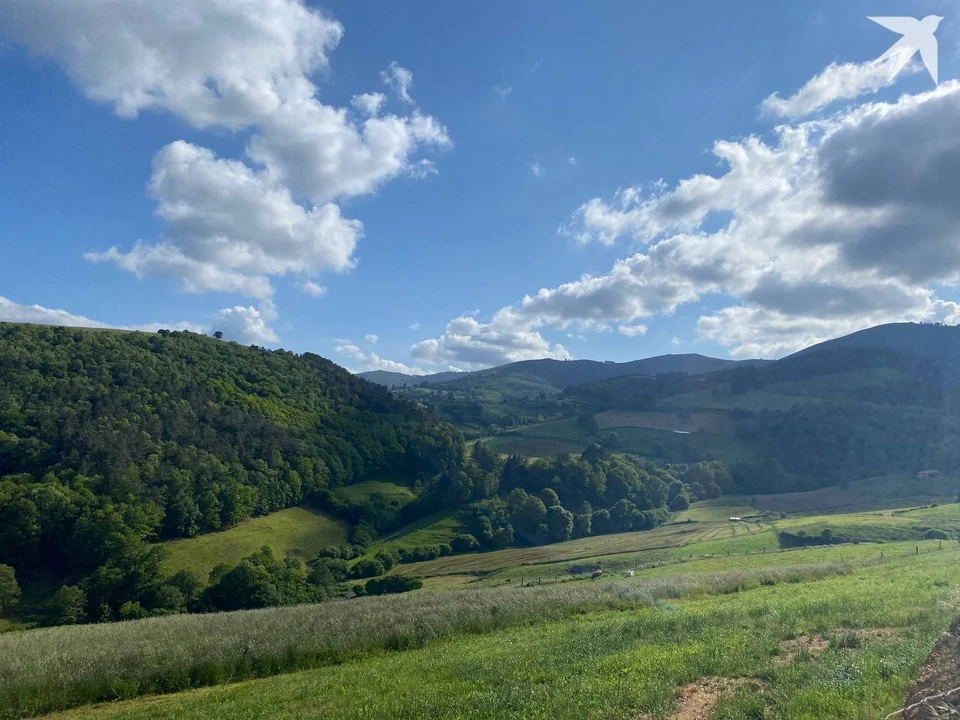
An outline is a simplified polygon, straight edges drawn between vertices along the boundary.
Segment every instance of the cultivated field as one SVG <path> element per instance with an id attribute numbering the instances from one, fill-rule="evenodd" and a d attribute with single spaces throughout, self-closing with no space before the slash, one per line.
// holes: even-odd
<path id="1" fill-rule="evenodd" d="M 169 541 L 163 544 L 170 554 L 164 562 L 165 568 L 171 572 L 190 569 L 205 579 L 216 564 L 225 563 L 233 566 L 265 545 L 270 547 L 278 557 L 295 556 L 303 560 L 314 559 L 321 547 L 346 543 L 347 533 L 345 524 L 317 510 L 303 507 L 294 507 L 262 517 L 249 519 L 230 529 L 193 538 Z"/>

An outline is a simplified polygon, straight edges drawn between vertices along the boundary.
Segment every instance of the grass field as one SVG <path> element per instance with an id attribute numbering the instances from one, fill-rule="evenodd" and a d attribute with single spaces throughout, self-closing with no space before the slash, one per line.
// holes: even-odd
<path id="1" fill-rule="evenodd" d="M 164 562 L 165 569 L 172 573 L 181 570 L 192 570 L 205 579 L 213 568 L 220 563 L 234 564 L 265 546 L 269 546 L 277 557 L 293 555 L 305 560 L 313 559 L 321 547 L 346 543 L 346 524 L 312 508 L 294 507 L 262 517 L 249 519 L 230 529 L 193 538 L 174 540 L 163 544 L 170 554 Z"/>
<path id="2" fill-rule="evenodd" d="M 555 598 L 585 588 L 602 588 L 622 599 L 613 611 L 596 605 L 582 614 L 556 616 L 549 605 L 536 624 L 504 625 L 479 634 L 441 636 L 404 652 L 358 656 L 339 665 L 231 685 L 78 710 L 63 717 L 140 719 L 151 718 L 398 718 L 670 718 L 684 701 L 683 688 L 697 682 L 729 688 L 717 700 L 711 717 L 721 720 L 752 718 L 879 718 L 899 707 L 923 659 L 957 608 L 957 572 L 960 568 L 960 550 L 927 552 L 839 570 L 827 565 L 767 575 L 736 573 L 701 584 L 656 586 L 650 579 L 619 583 L 574 583 L 548 588 L 419 595 L 420 602 L 499 593 L 498 600 L 509 613 L 507 598 Z"/>
<path id="3" fill-rule="evenodd" d="M 667 407 L 693 409 L 697 408 L 730 410 L 739 409 L 756 412 L 764 410 L 773 410 L 787 411 L 798 404 L 808 402 L 819 402 L 816 399 L 756 390 L 735 394 L 731 390 L 728 382 L 714 387 L 665 398 L 659 401 L 659 405 Z"/>
<path id="4" fill-rule="evenodd" d="M 333 494 L 341 500 L 362 502 L 367 500 L 369 496 L 378 493 L 387 497 L 388 501 L 397 503 L 402 506 L 413 500 L 416 496 L 411 488 L 407 486 L 387 481 L 367 481 L 334 489 Z"/>
<path id="5" fill-rule="evenodd" d="M 733 434 L 733 427 L 729 416 L 721 412 L 681 412 L 629 411 L 611 410 L 597 414 L 595 418 L 600 429 L 605 430 L 626 427 L 638 427 L 671 431 L 677 430 L 727 435 Z"/>
<path id="6" fill-rule="evenodd" d="M 760 509 L 778 512 L 796 513 L 815 512 L 850 512 L 926 505 L 936 502 L 952 502 L 958 488 L 957 480 L 944 476 L 922 479 L 910 476 L 891 475 L 854 481 L 842 486 L 833 486 L 814 491 L 771 495 L 757 495 L 748 497 L 749 503 Z"/>
<path id="7" fill-rule="evenodd" d="M 402 548 L 412 549 L 424 546 L 431 546 L 450 542 L 460 530 L 460 523 L 455 519 L 453 510 L 444 510 L 427 516 L 405 526 L 395 533 L 379 538 L 369 547 L 367 555 L 371 556 L 382 550 L 396 550 Z"/>
<path id="8" fill-rule="evenodd" d="M 960 503 L 884 508 L 904 479 L 881 478 L 848 487 L 870 510 L 840 512 L 832 495 L 819 494 L 827 509 L 784 516 L 755 507 L 753 497 L 727 497 L 696 503 L 656 530 L 584 538 L 554 545 L 458 555 L 398 566 L 394 571 L 425 578 L 422 590 L 405 594 L 247 612 L 165 617 L 129 622 L 0 633 L 0 718 L 22 717 L 111 699 L 123 701 L 68 710 L 62 718 L 207 718 L 580 717 L 676 720 L 678 707 L 709 694 L 714 720 L 757 718 L 877 718 L 898 708 L 930 646 L 960 608 L 960 542 L 918 539 L 930 527 L 960 536 Z M 379 542 L 369 549 L 442 543 L 458 530 L 452 513 L 434 514 Z M 858 534 L 865 542 L 783 549 L 777 531 L 817 533 Z M 606 575 L 595 582 L 585 578 L 598 566 Z"/>

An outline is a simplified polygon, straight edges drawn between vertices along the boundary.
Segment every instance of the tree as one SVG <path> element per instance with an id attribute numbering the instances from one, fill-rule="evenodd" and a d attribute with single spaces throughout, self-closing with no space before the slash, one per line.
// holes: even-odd
<path id="1" fill-rule="evenodd" d="M 368 581 L 364 588 L 366 594 L 371 595 L 376 595 L 400 593 L 409 591 L 419 589 L 423 586 L 423 582 L 417 578 L 413 578 L 397 575 L 392 575 L 381 578 L 375 578 Z"/>
<path id="2" fill-rule="evenodd" d="M 477 538 L 470 534 L 462 533 L 454 537 L 451 543 L 453 551 L 458 553 L 467 552 L 477 549 L 479 545 Z"/>
<path id="3" fill-rule="evenodd" d="M 223 332 L 218 330 L 213 333 L 214 338 L 221 340 L 223 337 Z"/>
<path id="4" fill-rule="evenodd" d="M 53 595 L 47 605 L 46 623 L 52 625 L 63 625 L 76 624 L 84 621 L 86 617 L 87 596 L 82 589 L 76 586 L 62 586 Z"/>
<path id="5" fill-rule="evenodd" d="M 20 588 L 16 579 L 14 568 L 8 565 L 0 565 L 0 614 L 5 612 L 16 606 L 21 594 Z"/>
<path id="6" fill-rule="evenodd" d="M 570 539 L 574 526 L 574 515 L 558 504 L 556 504 L 547 509 L 545 521 L 547 528 L 547 539 L 551 542 L 561 542 Z"/>
<path id="7" fill-rule="evenodd" d="M 560 499 L 557 493 L 551 488 L 544 488 L 540 493 L 540 498 L 546 508 L 551 508 L 560 505 Z"/>

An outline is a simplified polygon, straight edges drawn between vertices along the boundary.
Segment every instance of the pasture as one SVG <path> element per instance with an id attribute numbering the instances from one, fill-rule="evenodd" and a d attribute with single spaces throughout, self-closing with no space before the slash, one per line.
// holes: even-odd
<path id="1" fill-rule="evenodd" d="M 319 510 L 305 507 L 294 507 L 261 517 L 248 519 L 229 529 L 192 538 L 174 540 L 163 543 L 168 553 L 163 566 L 171 573 L 181 570 L 193 571 L 205 580 L 213 568 L 220 563 L 234 565 L 264 546 L 269 546 L 277 557 L 295 556 L 305 561 L 314 558 L 322 547 L 346 543 L 347 530 L 344 522 L 332 518 Z"/>
<path id="2" fill-rule="evenodd" d="M 149 718 L 372 718 L 418 717 L 535 718 L 676 718 L 678 709 L 705 711 L 718 720 L 753 718 L 879 718 L 899 708 L 925 656 L 957 608 L 957 571 L 960 567 L 960 551 L 950 549 L 865 564 L 822 565 L 772 573 L 733 573 L 681 587 L 678 578 L 659 588 L 649 580 L 602 583 L 581 582 L 546 588 L 423 594 L 402 600 L 427 603 L 499 593 L 497 605 L 509 616 L 513 606 L 505 599 L 528 597 L 538 611 L 541 601 L 584 589 L 602 589 L 617 598 L 612 609 L 588 599 L 584 613 L 558 614 L 549 601 L 536 621 L 502 623 L 475 633 L 434 636 L 401 652 L 354 655 L 341 664 L 215 688 L 99 706 L 66 713 L 63 718 L 142 720 Z M 477 603 L 470 611 L 476 613 L 488 609 Z M 697 692 L 708 687 L 721 689 L 714 693 Z"/>

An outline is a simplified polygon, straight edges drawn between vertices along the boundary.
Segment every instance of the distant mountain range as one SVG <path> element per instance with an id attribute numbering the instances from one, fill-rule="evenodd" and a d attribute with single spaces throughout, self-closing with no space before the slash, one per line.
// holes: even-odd
<path id="1" fill-rule="evenodd" d="M 771 361 L 757 360 L 746 360 L 738 361 L 714 358 L 696 354 L 669 354 L 622 363 L 581 360 L 562 361 L 550 359 L 522 361 L 493 368 L 471 372 L 444 372 L 420 376 L 384 371 L 360 372 L 359 377 L 389 387 L 407 387 L 482 378 L 507 378 L 519 376 L 551 386 L 560 391 L 572 386 L 595 382 L 628 375 L 655 375 L 673 372 L 681 372 L 691 375 L 699 375 L 740 366 L 763 364 Z"/>

